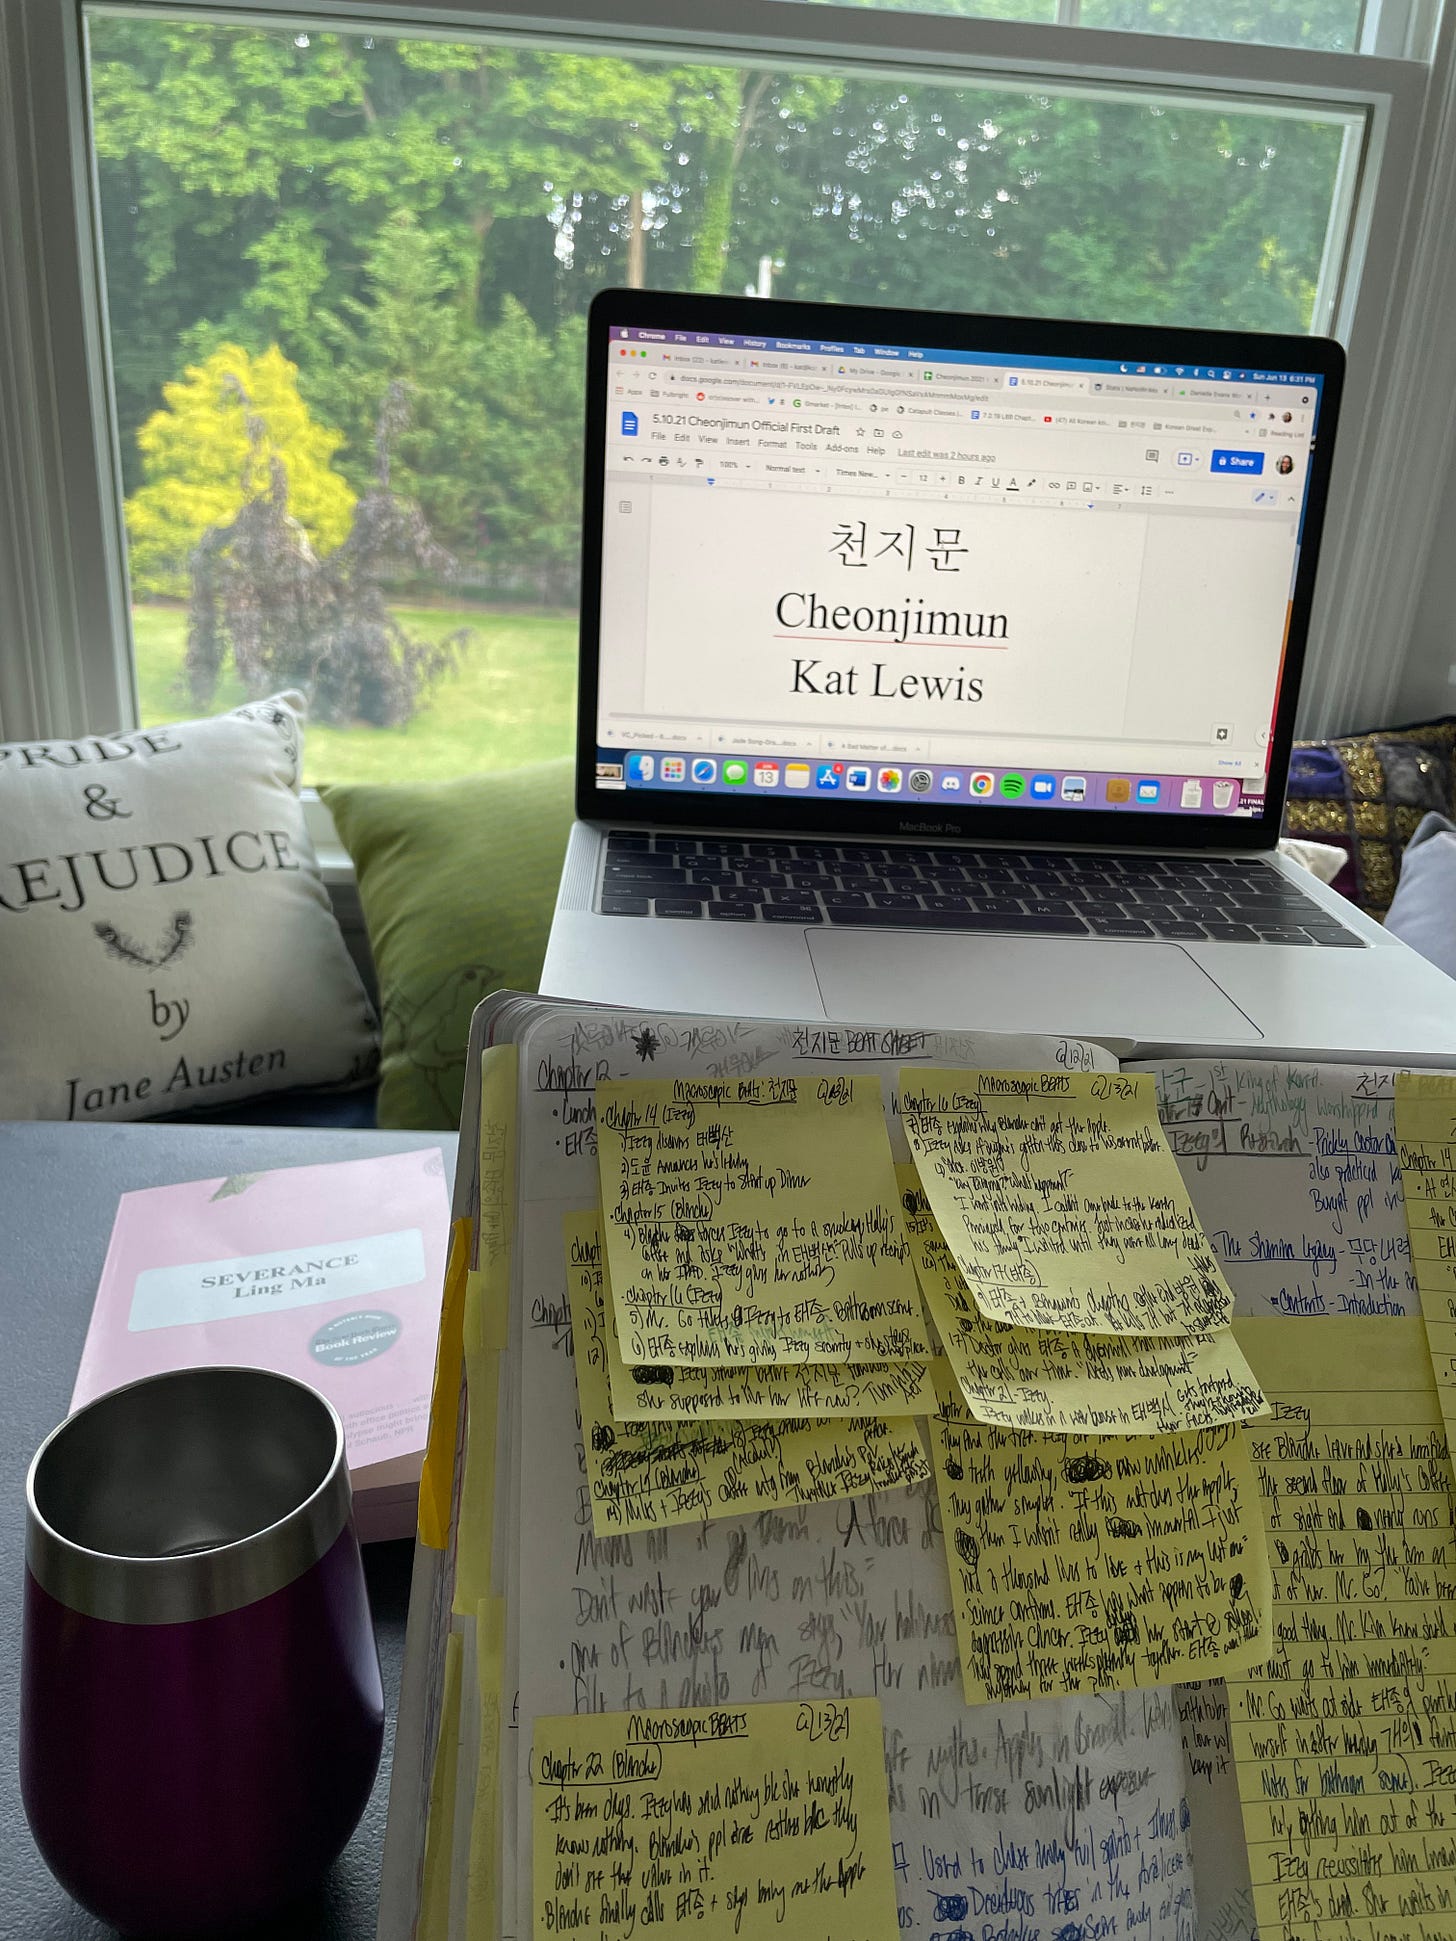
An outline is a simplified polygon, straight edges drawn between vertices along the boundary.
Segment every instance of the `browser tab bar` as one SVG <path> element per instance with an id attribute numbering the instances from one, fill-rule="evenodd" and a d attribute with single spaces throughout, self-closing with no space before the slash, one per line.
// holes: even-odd
<path id="1" fill-rule="evenodd" d="M 1090 378 L 1084 374 L 1058 371 L 1024 370 L 1007 372 L 1003 380 L 1006 387 L 1028 390 L 1064 392 L 1087 392 Z"/>

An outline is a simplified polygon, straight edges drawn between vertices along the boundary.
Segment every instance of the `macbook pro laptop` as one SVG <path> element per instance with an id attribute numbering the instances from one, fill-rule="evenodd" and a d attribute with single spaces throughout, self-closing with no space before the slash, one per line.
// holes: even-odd
<path id="1" fill-rule="evenodd" d="M 541 987 L 554 995 L 670 1010 L 1079 1034 L 1131 1048 L 1282 1051 L 1369 1058 L 1456 1054 L 1456 987 L 1276 849 L 1341 386 L 1343 352 L 1326 340 L 621 291 L 596 298 L 589 325 L 576 811 Z"/>

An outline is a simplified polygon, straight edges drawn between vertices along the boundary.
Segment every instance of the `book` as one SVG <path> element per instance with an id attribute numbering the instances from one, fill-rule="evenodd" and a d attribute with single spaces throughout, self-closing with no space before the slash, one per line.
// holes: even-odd
<path id="1" fill-rule="evenodd" d="M 722 1081 L 808 1073 L 831 1085 L 852 1073 L 881 1081 L 890 1149 L 901 1167 L 913 1157 L 900 1114 L 905 1070 L 1147 1075 L 1162 1129 L 1237 1316 L 1291 1330 L 1328 1317 L 1419 1318 L 1395 1132 L 1395 1071 L 1255 1059 L 1119 1058 L 1104 1045 L 1074 1039 L 643 1013 L 498 994 L 476 1010 L 453 1210 L 472 1230 L 452 1362 L 443 1348 L 425 1477 L 381 1890 L 380 1941 L 529 1941 L 556 1917 L 543 1904 L 533 1842 L 540 1825 L 533 1753 L 572 1714 L 873 1698 L 881 1704 L 900 1927 L 933 1932 L 1248 1941 L 1257 1923 L 1233 1726 L 1223 1680 L 973 1705 L 962 1700 L 952 1576 L 935 1481 L 604 1536 L 594 1525 L 592 1449 L 584 1445 L 564 1227 L 603 1200 L 595 1116 L 597 1087 L 644 1078 Z M 604 1935 L 618 1932 L 606 1899 L 591 1917 Z M 699 1932 L 689 1912 L 664 1931 Z"/>
<path id="2" fill-rule="evenodd" d="M 324 1393 L 343 1419 L 359 1534 L 363 1542 L 410 1535 L 415 1527 L 418 1485 L 428 1419 L 449 1213 L 442 1151 L 426 1147 L 375 1157 L 233 1175 L 123 1193 L 120 1199 L 71 1401 L 72 1410 L 117 1387 L 161 1371 L 204 1365 L 248 1366 L 293 1375 Z"/>

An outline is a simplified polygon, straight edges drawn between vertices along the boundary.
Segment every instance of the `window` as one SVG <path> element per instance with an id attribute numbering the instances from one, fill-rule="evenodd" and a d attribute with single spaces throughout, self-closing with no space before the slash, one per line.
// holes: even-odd
<path id="1" fill-rule="evenodd" d="M 132 592 L 132 637 L 142 723 L 233 705 L 248 693 L 299 684 L 311 698 L 308 780 L 432 778 L 569 751 L 572 739 L 583 314 L 594 290 L 613 283 L 1287 330 L 1328 322 L 1349 221 L 1347 150 L 1364 139 L 1360 115 L 1121 91 L 962 84 L 564 52 L 427 38 L 273 30 L 98 12 L 90 22 L 92 111 Z"/>
<path id="2" fill-rule="evenodd" d="M 1456 189 L 1451 23 L 1434 39 L 1431 1 L 960 0 L 945 9 L 741 0 L 710 29 L 682 0 L 580 0 L 569 22 L 538 9 L 482 27 L 466 0 L 430 0 L 390 23 L 324 0 L 294 26 L 170 5 L 89 10 L 84 48 L 73 13 L 42 0 L 13 0 L 0 33 L 0 234 L 9 327 L 0 334 L 0 617 L 13 648 L 0 662 L 0 725 L 7 735 L 75 730 L 227 700 L 275 673 L 314 687 L 311 776 L 444 774 L 566 746 L 570 722 L 581 314 L 594 287 L 615 282 L 1336 331 L 1352 359 L 1304 726 L 1378 719 L 1418 590 L 1445 448 L 1430 396 L 1449 394 L 1456 352 L 1435 324 L 1454 243 L 1443 213 Z M 296 629 L 250 612 L 245 555 L 258 587 L 287 580 Z M 125 612 L 122 503 L 130 536 L 135 621 Z"/>

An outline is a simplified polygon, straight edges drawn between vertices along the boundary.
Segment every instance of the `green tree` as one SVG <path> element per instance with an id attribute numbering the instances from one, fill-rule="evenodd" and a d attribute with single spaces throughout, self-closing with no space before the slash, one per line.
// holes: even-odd
<path id="1" fill-rule="evenodd" d="M 1339 125 L 1130 98 L 1018 94 L 1007 90 L 855 81 L 811 144 L 776 129 L 746 156 L 737 248 L 743 265 L 777 242 L 776 294 L 911 304 L 917 307 L 1295 330 L 1308 329 L 1341 137 Z"/>
<path id="2" fill-rule="evenodd" d="M 439 243 L 411 213 L 402 210 L 384 223 L 366 259 L 367 300 L 349 300 L 332 336 L 337 355 L 312 386 L 328 415 L 346 428 L 349 438 L 348 477 L 363 491 L 374 471 L 353 455 L 372 450 L 372 405 L 394 385 L 409 399 L 410 415 L 391 445 L 393 477 L 400 490 L 419 504 L 434 534 L 500 591 L 551 599 L 573 595 L 579 531 L 580 437 L 584 383 L 584 332 L 579 319 L 567 319 L 548 336 L 511 295 L 503 298 L 498 322 L 481 331 L 449 299 L 452 277 Z"/>
<path id="3" fill-rule="evenodd" d="M 735 231 L 743 221 L 739 208 L 740 172 L 749 146 L 759 139 L 764 124 L 812 141 L 811 129 L 839 102 L 844 84 L 833 77 L 784 75 L 729 68 L 706 71 L 697 89 L 696 122 L 685 125 L 701 132 L 699 163 L 701 182 L 692 257 L 692 288 L 708 292 L 720 292 L 734 252 Z M 756 262 L 744 285 L 752 283 Z"/>
<path id="4" fill-rule="evenodd" d="M 124 468 L 135 499 L 145 463 L 136 437 L 182 357 L 203 365 L 226 344 L 260 355 L 275 343 L 294 365 L 309 410 L 346 434 L 333 465 L 361 492 L 372 478 L 372 418 L 388 385 L 407 382 L 414 416 L 394 447 L 397 476 L 474 580 L 570 593 L 579 459 L 580 319 L 594 291 L 611 282 L 736 291 L 756 283 L 760 258 L 773 261 L 775 295 L 980 310 L 1301 330 L 1310 322 L 1343 132 L 1339 123 L 1183 100 L 769 70 L 366 34 L 317 34 L 99 14 L 91 20 L 96 129 Z M 1226 36 L 1340 45 L 1355 0 L 1232 0 L 1214 25 Z M 1082 0 L 1084 22 L 1157 32 L 1208 31 L 1208 0 Z M 943 11 L 1021 15 L 1028 0 L 942 0 Z"/>
<path id="5" fill-rule="evenodd" d="M 107 268 L 118 413 L 124 432 L 134 431 L 154 409 L 185 345 L 196 355 L 228 341 L 258 352 L 279 341 L 296 361 L 312 364 L 323 353 L 307 326 L 315 306 L 336 303 L 350 286 L 347 217 L 334 209 L 320 173 L 330 149 L 358 125 L 361 112 L 357 48 L 348 39 L 225 29 L 205 23 L 99 16 L 90 21 L 92 112 Z M 122 437 L 122 463 L 128 490 L 140 476 L 133 438 Z M 199 321 L 211 326 L 212 343 L 197 337 Z"/>
<path id="6" fill-rule="evenodd" d="M 391 385 L 402 385 L 410 400 L 409 422 L 401 427 L 392 447 L 393 474 L 402 491 L 418 502 L 442 543 L 458 551 L 474 551 L 483 468 L 484 417 L 480 392 L 480 335 L 454 301 L 455 275 L 440 239 L 408 208 L 388 215 L 365 250 L 361 295 L 344 298 L 338 315 L 321 319 L 318 328 L 331 353 L 310 379 L 312 402 L 346 433 L 347 447 L 339 465 L 356 489 L 365 490 L 374 476 L 373 436 L 379 404 Z"/>
<path id="7" fill-rule="evenodd" d="M 255 358 L 236 345 L 223 345 L 201 364 L 188 367 L 182 379 L 164 386 L 165 403 L 137 433 L 146 482 L 125 503 L 132 581 L 137 593 L 183 595 L 188 591 L 187 562 L 205 531 L 234 519 L 246 501 L 264 494 L 276 460 L 285 481 L 291 513 L 315 552 L 326 555 L 348 534 L 356 494 L 332 466 L 344 435 L 313 420 L 298 390 L 296 369 L 275 346 Z"/>
<path id="8" fill-rule="evenodd" d="M 488 244 L 498 221 L 526 216 L 546 221 L 555 205 L 585 191 L 625 199 L 660 165 L 662 137 L 672 111 L 672 72 L 656 65 L 567 52 L 542 52 L 471 43 L 402 40 L 376 43 L 365 53 L 364 126 L 354 139 L 337 147 L 324 172 L 342 202 L 383 212 L 407 205 L 428 225 L 453 272 L 457 298 L 467 319 L 483 323 L 498 310 L 501 292 L 490 288 Z"/>
<path id="9" fill-rule="evenodd" d="M 480 547 L 484 559 L 522 591 L 554 603 L 575 599 L 577 590 L 585 370 L 585 325 L 581 318 L 566 319 L 552 337 L 544 338 L 520 306 L 507 299 L 499 324 L 485 337 L 480 366 L 485 432 L 485 474 L 481 508 Z"/>

